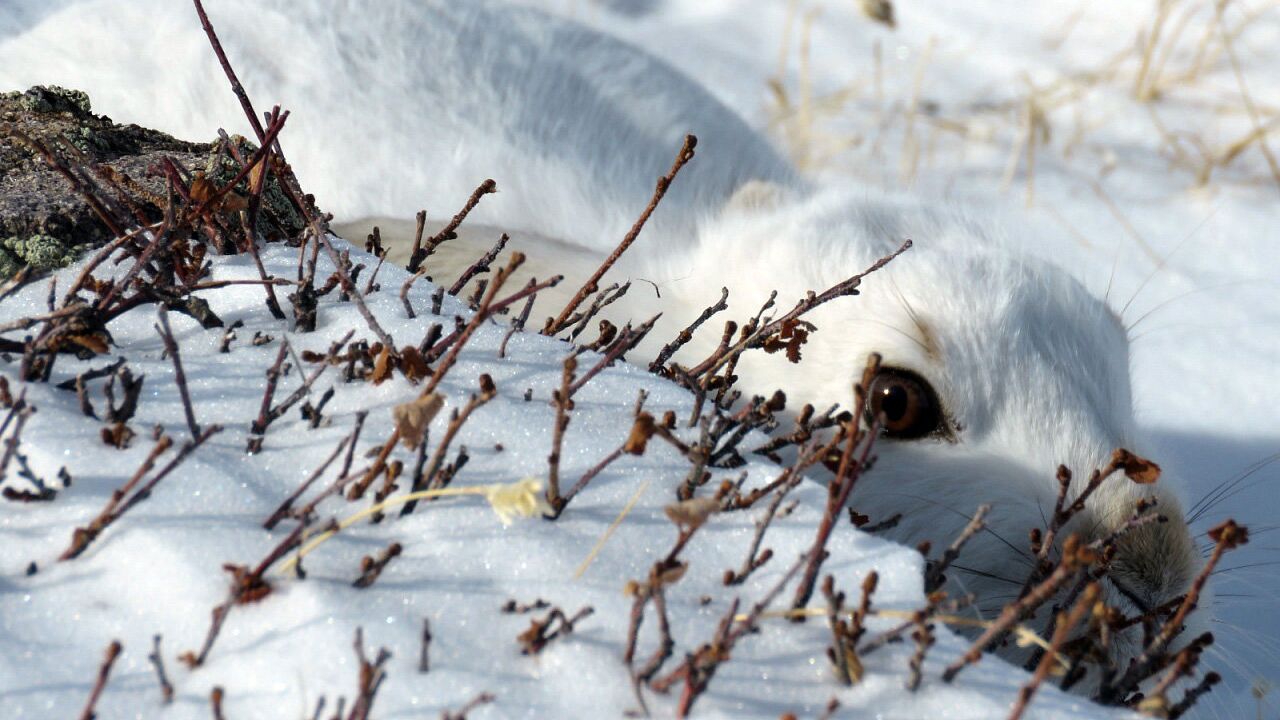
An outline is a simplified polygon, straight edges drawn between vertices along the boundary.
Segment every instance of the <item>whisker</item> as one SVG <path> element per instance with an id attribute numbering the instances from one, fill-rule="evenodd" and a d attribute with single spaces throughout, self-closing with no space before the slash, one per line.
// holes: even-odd
<path id="1" fill-rule="evenodd" d="M 1173 303 L 1191 296 L 1220 289 L 1237 287 L 1254 284 L 1278 285 L 1277 281 L 1261 279 L 1246 280 L 1226 282 L 1198 288 L 1176 295 L 1161 302 L 1148 310 L 1126 327 L 1126 333 L 1130 334 L 1131 342 L 1138 338 L 1131 335 L 1132 331 L 1136 328 L 1146 319 L 1158 311 Z"/>
<path id="2" fill-rule="evenodd" d="M 1252 563 L 1218 569 L 1212 572 L 1210 576 L 1215 576 L 1226 573 L 1244 569 L 1263 567 L 1268 567 L 1280 565 L 1280 561 L 1268 561 L 1264 562 Z"/>
<path id="3" fill-rule="evenodd" d="M 984 577 L 1006 583 L 1020 587 L 1022 586 L 1022 582 L 997 575 L 993 573 L 959 565 L 953 562 L 951 567 L 977 576 Z"/>
<path id="4" fill-rule="evenodd" d="M 1158 262 L 1156 266 L 1139 285 L 1129 300 L 1119 311 L 1118 315 L 1122 318 L 1130 306 L 1140 295 L 1149 283 L 1153 279 L 1165 268 L 1174 255 L 1178 253 L 1204 226 L 1217 212 L 1218 208 L 1216 205 L 1175 247 Z"/>
<path id="5" fill-rule="evenodd" d="M 1280 459 L 1280 451 L 1255 461 L 1249 465 L 1237 476 L 1221 483 L 1215 488 L 1206 493 L 1203 497 L 1191 506 L 1187 511 L 1188 523 L 1194 522 L 1204 515 L 1208 510 L 1224 500 L 1233 496 L 1241 490 L 1241 484 L 1264 468 Z"/>
<path id="6" fill-rule="evenodd" d="M 1023 563 L 1029 567 L 1035 567 L 1028 549 L 1018 547 L 993 530 L 989 525 L 984 525 L 981 531 L 991 535 L 1014 552 Z M 890 493 L 897 496 L 912 499 L 929 504 L 968 520 L 972 516 L 927 497 L 906 493 Z"/>

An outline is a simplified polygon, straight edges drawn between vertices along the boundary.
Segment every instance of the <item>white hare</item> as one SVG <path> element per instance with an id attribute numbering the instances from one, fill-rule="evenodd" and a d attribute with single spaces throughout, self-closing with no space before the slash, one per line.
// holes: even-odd
<path id="1" fill-rule="evenodd" d="M 901 512 L 903 520 L 886 534 L 909 545 L 931 539 L 937 548 L 955 538 L 979 503 L 991 503 L 990 530 L 972 541 L 951 581 L 992 607 L 1016 595 L 1029 568 L 1026 535 L 1052 512 L 1059 463 L 1075 470 L 1074 495 L 1117 446 L 1143 452 L 1132 415 L 1127 334 L 1113 311 L 1063 271 L 1019 254 L 987 220 L 905 199 L 873 196 L 858 188 L 810 188 L 763 137 L 677 70 L 632 46 L 564 20 L 495 2 L 208 0 L 210 15 L 251 96 L 291 109 L 283 144 L 304 185 L 343 221 L 376 216 L 409 221 L 420 206 L 452 211 L 486 176 L 496 179 L 500 192 L 481 201 L 464 241 L 491 243 L 500 228 L 533 254 L 587 274 L 629 229 L 688 132 L 699 136 L 698 155 L 682 172 L 637 243 L 609 278 L 646 278 L 661 291 L 640 282 L 612 311 L 639 319 L 660 310 L 668 337 L 727 289 L 734 316 L 752 314 L 772 289 L 783 305 L 849 277 L 912 238 L 914 248 L 864 282 L 862 296 L 826 304 L 809 318 L 818 326 L 797 366 L 778 356 L 746 356 L 736 371 L 750 392 L 784 388 L 792 405 L 846 403 L 868 353 L 880 353 L 886 370 L 880 381 L 892 429 L 878 446 L 879 463 L 859 484 L 853 505 L 879 521 Z M 160 127 L 188 140 L 206 138 L 241 115 L 189 4 L 175 0 L 89 0 L 49 16 L 32 29 L 0 32 L 0 88 L 56 83 L 88 91 L 99 112 Z M 1071 527 L 1094 539 L 1129 518 L 1136 498 L 1153 494 L 1170 522 L 1135 530 L 1120 547 L 1106 590 L 1108 601 L 1127 610 L 1157 606 L 1184 592 L 1201 563 L 1175 496 L 1161 485 L 1140 487 L 1113 477 Z M 719 337 L 706 330 L 676 360 L 704 357 Z M 1134 640 L 1120 639 L 1115 652 L 1131 654 Z"/>

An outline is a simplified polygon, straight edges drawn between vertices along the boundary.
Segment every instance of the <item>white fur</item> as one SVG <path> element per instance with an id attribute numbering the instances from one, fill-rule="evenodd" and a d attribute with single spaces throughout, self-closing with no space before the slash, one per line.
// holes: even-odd
<path id="1" fill-rule="evenodd" d="M 860 482 L 853 503 L 878 521 L 901 511 L 905 518 L 890 536 L 907 543 L 951 541 L 980 502 L 995 504 L 986 532 L 965 552 L 953 580 L 990 601 L 1016 593 L 1027 571 L 1027 530 L 1043 525 L 1054 504 L 1056 465 L 1067 464 L 1081 480 L 1120 446 L 1143 452 L 1132 418 L 1126 333 L 1108 308 L 1063 271 L 1020 255 L 986 220 L 900 198 L 869 197 L 854 187 L 811 191 L 764 139 L 677 70 L 622 42 L 531 10 L 472 0 L 462 3 L 388 1 L 372 6 L 350 0 L 206 0 L 223 42 L 260 110 L 277 101 L 294 112 L 282 138 L 305 187 L 342 220 L 379 216 L 406 219 L 425 204 L 439 216 L 452 211 L 485 176 L 497 179 L 500 193 L 482 202 L 473 224 L 511 231 L 537 255 L 550 238 L 581 250 L 556 253 L 585 273 L 628 229 L 688 131 L 699 135 L 699 150 L 615 275 L 650 280 L 661 290 L 661 300 L 640 281 L 614 313 L 634 317 L 666 313 L 656 337 L 669 336 L 729 287 L 732 316 L 746 317 L 776 288 L 783 311 L 808 290 L 821 290 L 863 269 L 910 237 L 916 248 L 865 281 L 862 296 L 830 303 L 809 318 L 819 327 L 796 366 L 775 355 L 749 354 L 738 368 L 744 386 L 757 393 L 784 387 L 792 405 L 846 403 L 868 353 L 880 352 L 886 365 L 914 370 L 932 383 L 957 431 L 954 443 L 936 439 L 880 443 L 877 468 Z M 241 126 L 240 113 L 188 4 L 177 0 L 94 0 L 73 6 L 0 44 L 0 88 L 53 82 L 87 90 L 99 111 L 169 130 L 187 139 L 210 138 L 218 125 Z M 1173 523 L 1137 533 L 1117 560 L 1116 576 L 1154 604 L 1181 593 L 1199 564 L 1176 498 L 1161 485 L 1141 488 L 1117 477 L 1106 484 L 1075 528 L 1097 537 L 1127 518 L 1135 498 L 1152 493 Z M 719 338 L 716 327 L 706 329 L 677 359 L 702 358 Z M 761 181 L 733 201 L 731 196 L 748 180 Z"/>

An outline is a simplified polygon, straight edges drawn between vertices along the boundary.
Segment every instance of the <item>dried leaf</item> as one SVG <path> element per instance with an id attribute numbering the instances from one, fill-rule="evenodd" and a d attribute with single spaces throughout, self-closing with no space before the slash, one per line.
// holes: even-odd
<path id="1" fill-rule="evenodd" d="M 692 529 L 699 527 L 706 522 L 710 515 L 720 511 L 720 501 L 712 497 L 701 497 L 688 499 L 665 507 L 664 512 L 670 520 L 678 525 Z"/>
<path id="2" fill-rule="evenodd" d="M 1160 478 L 1161 468 L 1155 463 L 1123 449 L 1115 450 L 1112 462 L 1122 468 L 1126 476 L 1132 481 L 1139 484 L 1153 484 Z"/>
<path id="3" fill-rule="evenodd" d="M 1167 699 L 1162 695 L 1154 695 L 1141 699 L 1137 706 L 1138 712 L 1149 717 L 1153 717 L 1162 718 L 1169 717 L 1169 704 Z"/>
<path id="4" fill-rule="evenodd" d="M 375 385 L 380 384 L 391 377 L 394 365 L 392 361 L 391 350 L 385 347 L 378 354 L 375 359 L 374 366 L 369 378 Z"/>
<path id="5" fill-rule="evenodd" d="M 848 679 L 851 683 L 855 684 L 861 681 L 865 673 L 864 668 L 852 642 L 845 646 L 845 660 L 849 675 Z"/>
<path id="6" fill-rule="evenodd" d="M 401 349 L 399 366 L 405 377 L 411 381 L 416 382 L 430 374 L 430 368 L 415 346 L 406 346 Z"/>
<path id="7" fill-rule="evenodd" d="M 134 431 L 122 422 L 118 422 L 112 425 L 104 426 L 101 430 L 101 440 L 106 444 L 121 449 L 127 448 L 130 442 L 135 435 Z"/>
<path id="8" fill-rule="evenodd" d="M 656 578 L 659 584 L 664 587 L 672 585 L 679 581 L 686 573 L 688 569 L 688 564 L 677 562 L 676 564 L 664 569 Z"/>
<path id="9" fill-rule="evenodd" d="M 1222 543 L 1229 549 L 1233 549 L 1248 542 L 1248 528 L 1238 525 L 1234 520 L 1229 519 L 1208 531 L 1208 537 L 1216 543 Z"/>
<path id="10" fill-rule="evenodd" d="M 250 572 L 249 567 L 228 563 L 223 565 L 224 570 L 232 575 L 233 594 L 237 604 L 249 604 L 262 600 L 272 592 L 272 586 L 263 578 Z"/>
<path id="11" fill-rule="evenodd" d="M 96 334 L 86 334 L 84 335 L 71 335 L 66 337 L 67 340 L 91 351 L 97 354 L 106 354 L 109 350 L 107 343 L 103 338 Z"/>
<path id="12" fill-rule="evenodd" d="M 221 212 L 228 213 L 233 213 L 248 209 L 249 203 L 247 198 L 233 191 L 229 191 L 222 196 L 219 201 L 218 208 Z"/>
<path id="13" fill-rule="evenodd" d="M 191 201 L 197 204 L 201 204 L 207 201 L 212 196 L 215 189 L 212 183 L 208 179 L 203 172 L 197 171 L 194 174 L 188 191 Z"/>
<path id="14" fill-rule="evenodd" d="M 648 441 L 655 432 L 655 422 L 653 416 L 647 413 L 641 413 L 636 419 L 623 448 L 624 452 L 634 455 L 642 455 L 645 451 Z"/>
<path id="15" fill-rule="evenodd" d="M 894 8 L 891 0 L 859 0 L 858 4 L 861 10 L 869 19 L 882 24 L 892 29 L 896 27 Z"/>
<path id="16" fill-rule="evenodd" d="M 418 398 L 410 402 L 398 405 L 393 408 L 393 417 L 396 428 L 400 435 L 401 440 L 407 449 L 416 449 L 423 440 L 427 427 L 444 405 L 444 399 L 442 395 L 433 392 L 426 396 Z"/>

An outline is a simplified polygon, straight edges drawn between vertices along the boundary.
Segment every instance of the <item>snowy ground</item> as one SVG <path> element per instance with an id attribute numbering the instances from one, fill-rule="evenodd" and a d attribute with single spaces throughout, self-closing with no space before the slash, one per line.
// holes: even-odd
<path id="1" fill-rule="evenodd" d="M 156 714 L 160 696 L 148 657 L 152 635 L 160 632 L 178 696 L 164 717 L 207 717 L 210 688 L 224 687 L 228 717 L 307 716 L 319 696 L 354 695 L 357 669 L 350 645 L 355 627 L 363 626 L 369 651 L 385 645 L 394 655 L 375 706 L 377 717 L 409 717 L 459 707 L 483 690 L 498 698 L 476 717 L 613 716 L 635 704 L 620 657 L 632 601 L 621 592 L 626 580 L 641 579 L 674 542 L 677 530 L 662 512 L 689 463 L 655 438 L 643 458 L 626 456 L 595 479 L 556 524 L 531 518 L 505 527 L 479 497 L 423 505 L 410 518 L 347 530 L 306 558 L 307 580 L 274 577 L 275 591 L 259 603 L 235 607 L 205 666 L 190 673 L 172 658 L 200 646 L 212 608 L 227 596 L 224 561 L 253 565 L 289 532 L 291 521 L 268 533 L 261 523 L 351 430 L 355 410 L 369 411 L 354 467 L 362 467 L 364 451 L 391 430 L 391 408 L 416 393 L 402 376 L 379 385 L 340 383 L 333 369 L 316 384 L 338 390 L 324 412 L 332 423 L 311 431 L 295 410 L 271 426 L 261 454 L 245 455 L 249 420 L 256 415 L 268 369 L 286 336 L 298 351 L 324 351 L 350 329 L 365 327 L 353 303 L 322 302 L 317 333 L 288 334 L 262 310 L 259 287 L 208 292 L 211 308 L 226 322 L 245 321 L 228 355 L 218 353 L 222 331 L 205 331 L 186 316 L 171 315 L 200 424 L 226 426 L 144 501 L 110 528 L 80 559 L 57 563 L 74 526 L 86 524 L 153 446 L 145 429 L 160 424 L 180 442 L 189 437 L 176 384 L 148 307 L 116 320 L 111 331 L 133 370 L 146 376 L 133 445 L 125 452 L 105 448 L 98 436 L 101 425 L 82 416 L 74 393 L 41 384 L 24 385 L 35 413 L 20 446 L 37 474 L 50 478 L 64 466 L 74 481 L 53 503 L 11 504 L 3 519 L 5 576 L 0 601 L 6 639 L 0 659 L 0 691 L 7 717 L 65 717 L 82 707 L 103 648 L 116 638 L 126 647 L 99 708 L 103 717 Z M 834 695 L 847 707 L 898 718 L 1003 716 L 1026 675 L 990 658 L 947 687 L 935 677 L 967 644 L 944 629 L 924 668 L 928 680 L 917 694 L 901 691 L 912 645 L 896 644 L 867 657 L 867 678 L 852 690 L 839 691 L 823 651 L 830 634 L 823 621 L 800 626 L 771 619 L 760 635 L 744 638 L 695 709 L 711 716 L 815 716 Z M 570 346 L 532 334 L 512 337 L 506 360 L 496 358 L 504 328 L 484 325 L 441 386 L 452 408 L 461 406 L 482 372 L 491 374 L 500 395 L 474 413 L 455 442 L 472 456 L 457 484 L 473 486 L 545 475 L 554 412 L 548 401 Z M 733 596 L 750 605 L 772 587 L 810 543 L 826 497 L 823 487 L 807 482 L 790 495 L 799 504 L 764 536 L 776 558 L 731 593 L 720 583 L 723 571 L 741 566 L 760 509 L 714 516 L 683 555 L 693 561 L 687 576 L 668 590 L 673 636 L 687 649 L 709 639 Z M 688 414 L 692 402 L 687 393 L 632 366 L 609 369 L 579 392 L 564 447 L 562 476 L 575 479 L 626 439 L 639 389 L 649 390 L 645 409 Z M 871 568 L 881 573 L 876 606 L 909 610 L 921 606 L 920 557 L 916 552 L 844 528 L 833 536 L 828 569 L 853 593 Z M 508 599 L 529 604 L 540 597 L 571 614 L 587 604 L 596 612 L 536 657 L 521 657 L 516 639 L 534 616 L 500 613 Z M 370 308 L 400 344 L 417 343 L 425 323 L 408 319 L 393 292 L 371 294 Z M 1033 706 L 1035 718 L 1120 716 L 1048 688 Z M 352 588 L 361 555 L 375 554 L 394 540 L 405 548 L 370 589 Z M 4 302 L 0 323 L 42 310 L 47 288 L 39 283 Z M 638 492 L 639 502 L 580 579 L 574 573 L 619 510 Z M 214 279 L 256 279 L 248 257 L 219 261 Z M 297 252 L 275 247 L 263 256 L 270 274 L 289 275 Z M 417 673 L 422 619 L 432 622 L 431 671 Z M 776 477 L 778 469 L 758 461 L 746 467 L 750 487 Z M 419 282 L 409 297 L 421 313 L 429 306 L 431 286 Z M 343 516 L 367 504 L 330 500 L 323 511 Z M 640 659 L 648 658 L 654 641 L 652 616 L 641 636 Z M 98 363 L 59 362 L 56 381 Z M 383 268 L 383 288 L 399 288 L 405 271 Z M 277 399 L 301 382 L 296 368 L 281 384 Z M 672 712 L 671 698 L 650 698 L 659 716 Z M 437 443 L 448 420 L 441 412 L 429 431 Z M 89 397 L 104 411 L 100 380 L 92 383 Z M 449 297 L 443 318 L 468 312 Z M 274 338 L 260 347 L 249 342 L 258 331 Z M 332 468 L 304 501 L 338 475 Z M 717 471 L 717 480 L 738 478 L 736 471 Z M 872 632 L 900 622 L 877 619 Z"/>
<path id="2" fill-rule="evenodd" d="M 1227 674 L 1227 685 L 1203 704 L 1204 716 L 1254 714 L 1251 686 L 1280 682 L 1274 538 L 1280 443 L 1280 294 L 1277 287 L 1280 184 L 1257 141 L 1203 178 L 1202 153 L 1221 156 L 1254 128 L 1208 3 L 1174 2 L 1153 54 L 1158 79 L 1136 80 L 1156 13 L 1151 2 L 1019 6 L 993 2 L 899 4 L 896 31 L 873 25 L 848 1 L 662 3 L 547 0 L 541 4 L 635 41 L 684 68 L 793 152 L 813 172 L 972 203 L 1001 216 L 1038 251 L 1077 273 L 1133 322 L 1136 397 L 1144 426 L 1167 451 L 1158 457 L 1192 502 L 1241 479 L 1195 523 L 1202 531 L 1228 515 L 1253 528 L 1254 538 L 1215 580 L 1219 646 L 1209 661 Z M 555 525 L 529 520 L 504 527 L 478 497 L 423 506 L 411 518 L 345 532 L 307 558 L 308 580 L 283 579 L 267 600 L 234 609 L 206 667 L 189 673 L 172 658 L 200 646 L 211 610 L 227 594 L 223 562 L 254 564 L 288 531 L 262 531 L 261 522 L 351 429 L 355 409 L 370 409 L 360 453 L 387 434 L 391 408 L 410 392 L 403 378 L 376 387 L 338 384 L 324 428 L 309 432 L 295 411 L 272 426 L 261 455 L 242 451 L 284 328 L 263 318 L 260 290 L 209 293 L 208 298 L 225 321 L 246 320 L 229 357 L 216 353 L 220 335 L 172 315 L 202 422 L 227 426 L 76 561 L 55 564 L 74 526 L 88 521 L 152 447 L 145 429 L 158 422 L 180 442 L 186 435 L 182 411 L 149 309 L 136 312 L 111 329 L 132 367 L 148 376 L 131 449 L 106 452 L 69 392 L 31 384 L 27 398 L 36 407 L 20 450 L 48 477 L 65 465 L 75 481 L 53 504 L 7 505 L 0 521 L 0 703 L 5 717 L 63 717 L 80 711 L 106 643 L 117 637 L 126 647 L 100 706 L 102 717 L 156 715 L 159 694 L 146 655 L 159 632 L 179 697 L 164 717 L 207 717 L 209 688 L 226 688 L 228 718 L 307 716 L 319 696 L 353 695 L 356 682 L 353 629 L 363 625 L 369 650 L 385 645 L 395 655 L 376 705 L 379 718 L 455 709 L 484 689 L 498 697 L 475 717 L 615 714 L 634 704 L 619 657 L 631 601 L 620 590 L 668 549 L 677 532 L 662 512 L 685 461 L 663 444 L 609 467 Z M 766 622 L 763 634 L 746 638 L 696 707 L 710 715 L 815 716 L 834 694 L 845 706 L 892 717 L 1002 717 L 1025 676 L 989 658 L 948 688 L 936 680 L 939 669 L 965 644 L 942 631 L 919 694 L 901 692 L 910 646 L 893 646 L 869 657 L 868 678 L 854 690 L 837 690 L 822 653 L 829 635 L 822 623 L 784 627 Z M 477 411 L 458 439 L 472 455 L 460 484 L 504 483 L 545 472 L 553 411 L 548 402 L 568 346 L 536 337 L 514 337 L 509 360 L 495 359 L 502 329 L 486 327 L 443 385 L 452 407 L 462 404 L 482 371 L 493 375 L 500 397 Z M 649 389 L 648 409 L 687 412 L 688 396 L 637 369 L 620 365 L 584 388 L 566 439 L 565 477 L 575 478 L 624 440 L 639 387 Z M 695 537 L 691 572 L 672 591 L 673 635 L 687 647 L 708 639 L 731 596 L 719 583 L 723 570 L 740 566 L 754 517 L 742 513 L 717 516 Z M 1280 15 L 1274 2 L 1232 3 L 1225 14 L 1237 62 L 1262 124 L 1275 124 L 1280 103 Z M 877 603 L 902 609 L 919 606 L 918 554 L 868 537 L 841 532 L 828 562 L 852 587 L 872 565 L 883 575 Z M 740 589 L 745 603 L 763 594 L 810 541 L 823 491 L 808 485 L 794 494 L 802 503 L 765 537 L 776 558 Z M 500 614 L 503 602 L 541 597 L 570 613 L 587 604 L 596 612 L 537 657 L 521 657 L 515 639 L 533 616 Z M 327 299 L 319 333 L 288 336 L 298 349 L 320 350 L 362 321 L 352 306 Z M 372 295 L 374 312 L 402 344 L 420 341 L 424 323 L 407 320 L 392 292 Z M 405 549 L 370 589 L 352 589 L 360 558 L 394 541 Z M 1032 708 L 1042 717 L 1108 716 L 1080 700 L 1045 689 Z M 638 505 L 580 580 L 572 574 L 616 514 L 646 480 Z M 0 323 L 43 309 L 45 288 L 37 285 L 0 306 Z M 416 673 L 422 618 L 433 622 L 432 670 Z M 257 277 L 246 257 L 219 263 L 219 277 Z M 290 275 L 294 256 L 272 251 L 268 269 Z M 1029 165 L 1024 134 L 1028 124 L 1043 140 Z M 753 464 L 750 482 L 763 482 L 777 470 Z M 1161 90 L 1149 103 L 1133 99 L 1138 85 Z M 419 283 L 412 298 L 420 310 L 428 305 L 429 288 Z M 399 287 L 401 271 L 383 268 L 383 287 Z M 59 362 L 56 381 L 73 376 L 77 364 Z M 256 330 L 276 338 L 260 348 L 248 343 Z M 642 636 L 641 657 L 651 649 L 652 618 Z M 1278 703 L 1266 695 L 1261 712 L 1273 717 Z M 282 382 L 282 394 L 297 384 L 297 370 Z"/>

